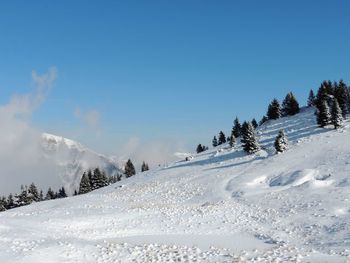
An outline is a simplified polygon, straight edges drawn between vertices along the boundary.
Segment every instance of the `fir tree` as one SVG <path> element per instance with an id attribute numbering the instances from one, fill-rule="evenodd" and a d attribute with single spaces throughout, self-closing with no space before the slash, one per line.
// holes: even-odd
<path id="1" fill-rule="evenodd" d="M 92 190 L 98 189 L 100 188 L 108 185 L 108 179 L 104 172 L 100 172 L 102 171 L 98 168 L 95 168 L 91 177 L 90 185 L 91 185 Z"/>
<path id="2" fill-rule="evenodd" d="M 15 203 L 16 207 L 18 207 L 30 204 L 33 201 L 29 198 L 28 193 L 28 187 L 22 185 L 21 188 L 21 192 L 19 194 L 15 195 Z"/>
<path id="3" fill-rule="evenodd" d="M 43 201 L 44 199 L 43 192 L 44 191 L 40 190 L 39 197 L 39 201 Z"/>
<path id="4" fill-rule="evenodd" d="M 334 96 L 337 101 L 342 112 L 342 115 L 344 119 L 345 117 L 348 112 L 348 90 L 346 85 L 343 80 L 340 80 L 339 84 L 337 85 L 335 85 L 334 92 Z"/>
<path id="5" fill-rule="evenodd" d="M 92 189 L 91 184 L 89 178 L 89 176 L 84 172 L 80 182 L 79 190 L 79 194 L 84 194 L 90 192 Z M 91 175 L 91 170 L 89 170 L 89 171 Z"/>
<path id="6" fill-rule="evenodd" d="M 0 200 L 0 212 L 5 211 L 7 206 L 7 202 L 5 197 L 1 197 Z"/>
<path id="7" fill-rule="evenodd" d="M 318 107 L 317 118 L 317 122 L 320 127 L 324 127 L 330 123 L 331 116 L 330 113 L 327 101 L 325 99 L 320 105 L 319 109 Z"/>
<path id="8" fill-rule="evenodd" d="M 285 151 L 286 150 L 288 145 L 288 141 L 287 137 L 284 132 L 283 130 L 280 130 L 275 140 L 274 145 L 275 148 L 277 153 L 281 153 Z"/>
<path id="9" fill-rule="evenodd" d="M 218 146 L 218 142 L 216 137 L 215 135 L 212 141 L 212 145 L 213 147 L 217 147 Z"/>
<path id="10" fill-rule="evenodd" d="M 141 172 L 144 172 L 149 170 L 149 168 L 148 164 L 143 161 L 141 168 Z M 198 154 L 199 147 L 199 145 L 201 149 L 203 149 L 201 144 L 199 144 L 197 148 L 197 152 Z"/>
<path id="11" fill-rule="evenodd" d="M 198 154 L 204 151 L 203 146 L 200 144 L 199 143 L 196 149 L 197 154 Z"/>
<path id="12" fill-rule="evenodd" d="M 307 105 L 310 107 L 315 105 L 315 96 L 313 90 L 311 89 L 309 93 L 309 95 Z"/>
<path id="13" fill-rule="evenodd" d="M 124 171 L 127 178 L 132 176 L 136 174 L 135 168 L 133 164 L 130 159 L 129 159 L 126 164 L 125 167 Z"/>
<path id="14" fill-rule="evenodd" d="M 49 188 L 46 195 L 45 200 L 52 200 L 56 198 L 55 192 L 50 188 L 52 187 L 49 187 Z"/>
<path id="15" fill-rule="evenodd" d="M 323 107 L 323 102 L 326 101 L 327 103 L 330 102 L 331 97 L 329 95 L 326 87 L 327 83 L 325 80 L 321 85 L 319 89 L 318 90 L 317 95 L 315 101 L 315 105 L 317 108 L 318 109 Z"/>
<path id="16" fill-rule="evenodd" d="M 237 139 L 240 135 L 241 137 L 241 125 L 237 116 L 235 120 L 234 119 L 234 124 L 232 129 L 232 133 Z"/>
<path id="17" fill-rule="evenodd" d="M 29 187 L 28 190 L 28 197 L 30 200 L 30 202 L 38 202 L 40 201 L 40 197 L 36 186 L 33 182 Z"/>
<path id="18" fill-rule="evenodd" d="M 338 99 L 334 99 L 333 106 L 332 104 L 331 117 L 331 122 L 334 126 L 335 129 L 337 129 L 341 127 L 343 122 L 342 111 L 337 100 Z"/>
<path id="19" fill-rule="evenodd" d="M 251 124 L 252 122 L 252 124 L 255 130 L 258 126 L 258 124 L 255 118 L 253 118 Z"/>
<path id="20" fill-rule="evenodd" d="M 7 207 L 5 208 L 10 209 L 17 207 L 16 206 L 16 205 L 14 201 L 13 195 L 11 194 L 10 193 L 7 199 Z"/>
<path id="21" fill-rule="evenodd" d="M 224 133 L 222 132 L 224 131 L 220 131 L 219 136 L 218 145 L 220 145 L 226 143 L 226 137 Z"/>
<path id="22" fill-rule="evenodd" d="M 275 98 L 275 100 L 274 98 L 270 104 L 269 103 L 267 114 L 268 119 L 277 119 L 281 117 L 281 110 L 279 101 Z"/>
<path id="23" fill-rule="evenodd" d="M 66 198 L 67 196 L 66 192 L 64 187 L 63 187 L 59 189 L 58 193 L 57 198 Z"/>
<path id="24" fill-rule="evenodd" d="M 282 105 L 283 109 L 282 109 L 284 116 L 293 115 L 298 114 L 300 110 L 299 105 L 293 93 L 291 92 L 289 92 L 286 96 L 284 100 Z"/>
<path id="25" fill-rule="evenodd" d="M 242 140 L 243 146 L 242 144 L 244 151 L 245 151 L 250 154 L 254 153 L 260 150 L 260 147 L 255 134 L 255 130 L 251 123 L 249 122 L 248 122 L 243 126 L 245 126 L 243 130 L 242 128 Z"/>

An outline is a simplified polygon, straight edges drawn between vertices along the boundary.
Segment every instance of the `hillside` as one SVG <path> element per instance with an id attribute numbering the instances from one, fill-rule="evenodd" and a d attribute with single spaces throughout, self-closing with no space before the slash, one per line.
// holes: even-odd
<path id="1" fill-rule="evenodd" d="M 274 262 L 344 262 L 350 258 L 350 123 L 345 121 L 345 128 L 338 130 L 317 128 L 313 108 L 303 108 L 300 114 L 265 123 L 258 130 L 259 140 L 265 149 L 254 155 L 246 155 L 238 143 L 233 150 L 226 145 L 194 155 L 192 161 L 182 161 L 137 175 L 105 188 L 83 195 L 38 203 L 0 213 L 0 262 L 162 262 L 171 261 L 239 262 L 243 261 Z M 286 131 L 290 144 L 286 152 L 276 155 L 272 145 L 275 137 L 282 127 Z"/>

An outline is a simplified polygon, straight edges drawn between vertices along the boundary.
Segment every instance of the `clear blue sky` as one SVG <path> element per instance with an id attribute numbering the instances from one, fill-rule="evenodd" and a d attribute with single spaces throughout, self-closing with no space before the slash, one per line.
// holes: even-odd
<path id="1" fill-rule="evenodd" d="M 281 99 L 291 89 L 303 105 L 310 87 L 316 89 L 323 79 L 337 80 L 342 78 L 350 83 L 350 1 L 317 0 L 311 1 L 147 1 L 75 1 L 2 1 L 0 8 L 0 91 L 0 102 L 5 103 L 13 93 L 28 92 L 31 87 L 31 71 L 45 72 L 49 66 L 56 66 L 59 74 L 55 87 L 45 102 L 33 115 L 34 124 L 42 129 L 77 139 L 97 150 L 111 152 L 133 136 L 148 141 L 161 139 L 184 143 L 185 147 L 194 149 L 197 143 L 209 144 L 213 135 L 221 129 L 228 132 L 236 114 L 242 119 L 261 118 L 270 100 L 274 97 Z M 73 114 L 78 107 L 83 113 L 94 109 L 101 114 L 99 133 L 89 131 Z"/>

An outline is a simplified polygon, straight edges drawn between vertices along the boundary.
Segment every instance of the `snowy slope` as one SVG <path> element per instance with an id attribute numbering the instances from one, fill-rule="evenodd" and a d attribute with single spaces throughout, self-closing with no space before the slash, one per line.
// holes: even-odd
<path id="1" fill-rule="evenodd" d="M 43 162 L 49 162 L 56 169 L 51 170 L 52 176 L 60 177 L 60 180 L 68 193 L 73 195 L 74 190 L 78 189 L 79 183 L 82 175 L 84 171 L 98 167 L 104 170 L 108 175 L 114 175 L 122 172 L 115 161 L 103 155 L 95 153 L 95 152 L 85 147 L 79 143 L 69 139 L 46 133 L 42 134 L 41 146 L 43 158 Z"/>
<path id="2" fill-rule="evenodd" d="M 295 116 L 268 122 L 259 129 L 259 137 L 265 149 L 254 155 L 247 156 L 238 145 L 232 150 L 225 146 L 196 155 L 190 162 L 182 161 L 140 174 L 89 194 L 57 200 L 43 202 L 0 213 L 0 262 L 163 262 L 170 261 L 199 262 L 345 262 L 350 260 L 350 126 L 348 122 L 343 130 L 321 129 L 316 127 L 312 109 L 303 109 L 302 113 Z M 271 145 L 280 128 L 285 128 L 291 147 L 283 154 L 275 155 Z"/>

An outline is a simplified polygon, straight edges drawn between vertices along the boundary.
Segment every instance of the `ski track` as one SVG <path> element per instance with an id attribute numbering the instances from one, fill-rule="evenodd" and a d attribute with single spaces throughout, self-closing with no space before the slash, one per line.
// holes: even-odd
<path id="1" fill-rule="evenodd" d="M 233 151 L 226 146 L 198 154 L 189 162 L 183 161 L 143 173 L 91 193 L 59 200 L 47 201 L 0 213 L 0 262 L 181 262 L 350 262 L 350 152 L 344 141 L 349 141 L 348 122 L 343 130 L 319 129 L 314 124 L 313 109 L 304 109 L 301 114 L 267 123 L 258 130 L 264 149 L 256 155 L 246 156 L 238 144 Z M 284 128 L 290 140 L 290 149 L 283 154 L 275 155 L 271 147 L 280 128 Z"/>

